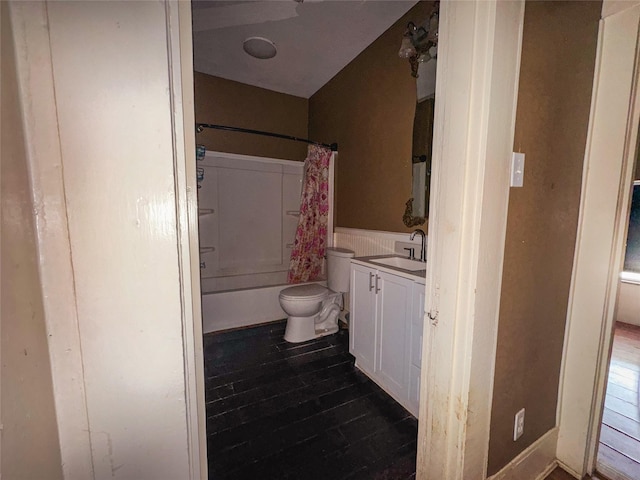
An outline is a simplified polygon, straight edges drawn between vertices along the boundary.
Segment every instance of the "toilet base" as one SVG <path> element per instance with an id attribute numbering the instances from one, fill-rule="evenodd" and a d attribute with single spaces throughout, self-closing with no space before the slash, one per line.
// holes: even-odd
<path id="1" fill-rule="evenodd" d="M 288 317 L 284 337 L 285 341 L 292 343 L 300 343 L 324 336 L 333 334 L 337 332 L 339 328 L 336 322 L 323 322 L 319 324 L 315 322 L 317 315 L 309 317 L 298 317 L 292 316 Z"/>

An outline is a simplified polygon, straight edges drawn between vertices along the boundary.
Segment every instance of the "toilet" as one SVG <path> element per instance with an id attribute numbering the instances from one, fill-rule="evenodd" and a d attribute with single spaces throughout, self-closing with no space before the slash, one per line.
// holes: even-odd
<path id="1" fill-rule="evenodd" d="M 341 248 L 327 248 L 326 252 L 327 262 L 327 288 L 317 284 L 308 284 L 289 287 L 281 291 L 279 297 L 280 305 L 288 316 L 284 338 L 287 342 L 298 343 L 338 332 L 337 321 L 343 299 L 343 294 L 349 291 L 350 273 L 350 259 L 354 257 L 354 251 Z"/>

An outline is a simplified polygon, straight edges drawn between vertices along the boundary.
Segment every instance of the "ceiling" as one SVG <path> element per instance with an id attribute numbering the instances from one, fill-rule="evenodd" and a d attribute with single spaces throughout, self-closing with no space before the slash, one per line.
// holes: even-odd
<path id="1" fill-rule="evenodd" d="M 395 0 L 391 1 L 373 0 L 305 0 L 301 3 L 293 0 L 239 1 L 193 0 L 194 69 L 200 72 L 292 95 L 309 98 L 413 6 L 417 0 Z M 251 57 L 243 51 L 243 40 L 253 36 L 266 37 L 276 44 L 278 52 L 275 58 L 264 60 Z"/>

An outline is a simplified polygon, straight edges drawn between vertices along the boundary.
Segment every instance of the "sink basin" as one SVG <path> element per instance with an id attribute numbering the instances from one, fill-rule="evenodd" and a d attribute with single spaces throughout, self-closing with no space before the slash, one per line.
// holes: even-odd
<path id="1" fill-rule="evenodd" d="M 388 257 L 390 258 L 371 259 L 370 262 L 374 263 L 398 268 L 410 271 L 418 271 L 426 269 L 426 263 L 402 257 Z"/>

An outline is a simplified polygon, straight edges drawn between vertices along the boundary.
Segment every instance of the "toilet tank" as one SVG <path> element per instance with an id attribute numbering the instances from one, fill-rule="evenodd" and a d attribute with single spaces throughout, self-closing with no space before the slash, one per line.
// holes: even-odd
<path id="1" fill-rule="evenodd" d="M 349 291 L 350 275 L 350 259 L 354 257 L 354 252 L 346 248 L 326 248 L 327 264 L 327 284 L 330 290 L 337 292 L 341 292 L 345 293 Z"/>

